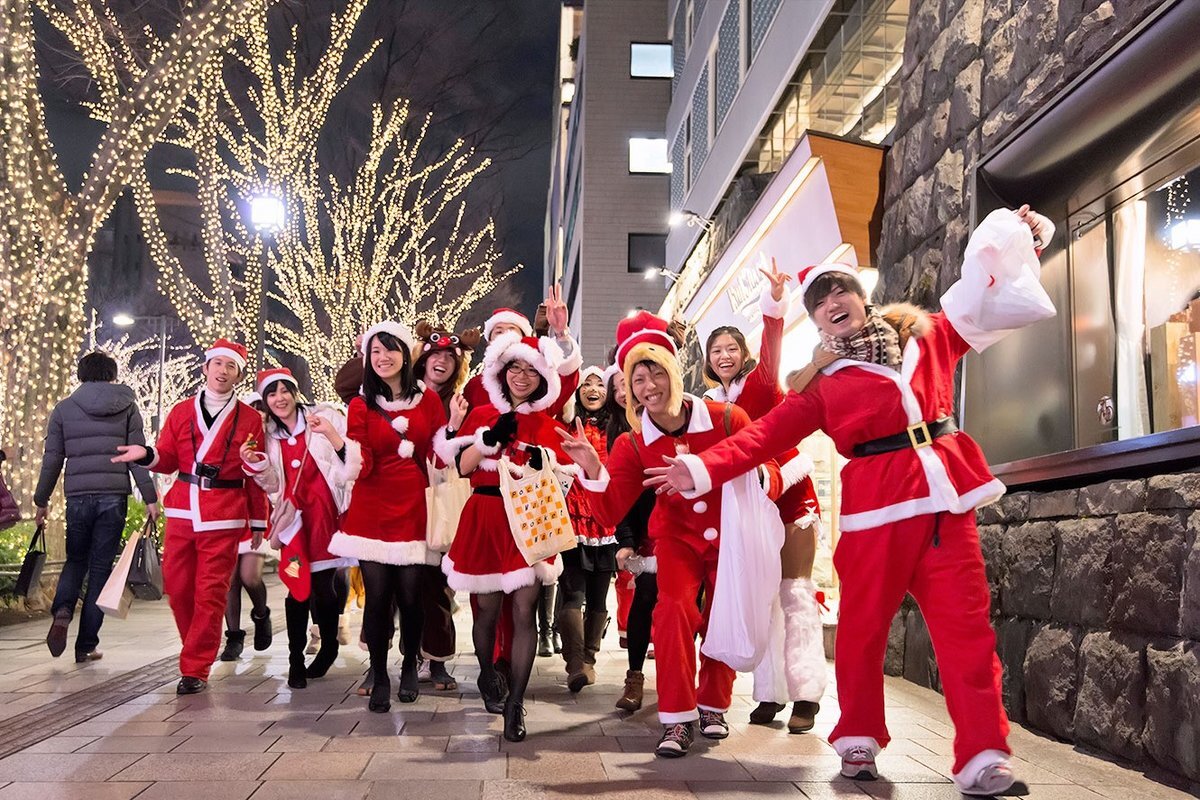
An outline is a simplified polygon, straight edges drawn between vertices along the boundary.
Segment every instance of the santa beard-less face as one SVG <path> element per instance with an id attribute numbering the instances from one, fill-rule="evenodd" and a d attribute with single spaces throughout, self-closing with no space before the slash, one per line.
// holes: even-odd
<path id="1" fill-rule="evenodd" d="M 866 304 L 864 299 L 856 293 L 836 285 L 830 292 L 815 303 L 811 315 L 814 323 L 822 333 L 838 338 L 848 338 L 862 329 L 866 321 Z"/>
<path id="2" fill-rule="evenodd" d="M 225 395 L 232 391 L 237 384 L 241 376 L 241 369 L 233 359 L 223 356 L 215 356 L 204 365 L 202 372 L 205 378 L 206 389 L 213 394 Z"/>
<path id="3" fill-rule="evenodd" d="M 728 385 L 737 375 L 741 370 L 745 362 L 745 355 L 737 341 L 729 334 L 722 334 L 713 341 L 708 354 L 708 360 L 712 371 L 716 374 L 723 384 Z"/>
<path id="4" fill-rule="evenodd" d="M 430 388 L 436 391 L 454 379 L 456 370 L 456 363 L 454 355 L 447 351 L 436 351 L 429 354 L 424 361 L 423 379 Z"/>
<path id="5" fill-rule="evenodd" d="M 506 384 L 511 397 L 511 405 L 515 408 L 528 400 L 537 389 L 541 380 L 541 374 L 531 365 L 526 361 L 515 360 L 506 366 L 504 372 Z"/>
<path id="6" fill-rule="evenodd" d="M 292 390 L 286 383 L 279 382 L 268 395 L 265 402 L 275 416 L 282 420 L 289 420 L 296 411 L 297 403 Z"/>
<path id="7" fill-rule="evenodd" d="M 372 368 L 378 377 L 385 382 L 398 377 L 402 372 L 404 360 L 403 352 L 390 350 L 376 337 L 372 339 L 370 353 L 370 360 Z"/>
<path id="8" fill-rule="evenodd" d="M 631 373 L 632 389 L 634 396 L 646 411 L 652 415 L 666 414 L 670 401 L 670 377 L 665 369 L 660 365 L 650 362 L 643 362 L 636 365 Z"/>
<path id="9" fill-rule="evenodd" d="M 579 396 L 584 409 L 591 413 L 596 413 L 603 407 L 607 393 L 601 377 L 594 375 L 589 375 L 583 383 L 579 391 Z"/>

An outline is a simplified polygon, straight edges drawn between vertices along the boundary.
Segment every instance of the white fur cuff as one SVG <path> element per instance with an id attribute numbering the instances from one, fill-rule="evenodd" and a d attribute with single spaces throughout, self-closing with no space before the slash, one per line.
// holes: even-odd
<path id="1" fill-rule="evenodd" d="M 498 454 L 500 450 L 500 445 L 486 445 L 483 439 L 483 435 L 491 430 L 490 428 L 480 428 L 474 435 L 473 443 L 479 453 L 486 456 L 490 456 Z"/>
<path id="2" fill-rule="evenodd" d="M 780 467 L 784 491 L 799 483 L 813 471 L 815 467 L 814 463 L 808 455 L 803 453 L 799 453 Z"/>
<path id="3" fill-rule="evenodd" d="M 775 301 L 771 293 L 771 286 L 769 282 L 765 285 L 760 298 L 760 309 L 763 317 L 768 317 L 780 319 L 784 319 L 790 310 L 791 302 L 790 294 L 785 284 L 783 296 L 780 301 Z"/>
<path id="4" fill-rule="evenodd" d="M 706 494 L 712 490 L 712 481 L 707 469 L 699 457 L 695 454 L 687 453 L 676 456 L 690 472 L 695 488 L 691 491 L 681 492 L 682 496 L 688 499 L 693 499 Z"/>
<path id="5" fill-rule="evenodd" d="M 452 466 L 458 453 L 474 442 L 474 438 L 470 436 L 447 438 L 447 427 L 443 426 L 435 433 L 432 446 L 434 454 L 438 457 L 445 466 Z"/>

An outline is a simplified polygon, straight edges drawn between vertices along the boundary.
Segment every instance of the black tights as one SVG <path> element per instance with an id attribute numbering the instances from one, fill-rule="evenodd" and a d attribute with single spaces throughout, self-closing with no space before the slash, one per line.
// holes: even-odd
<path id="1" fill-rule="evenodd" d="M 644 573 L 638 575 L 635 580 L 635 589 L 628 616 L 627 625 L 628 664 L 631 671 L 642 671 L 651 639 L 652 613 L 657 601 L 657 580 L 656 573 Z"/>
<path id="2" fill-rule="evenodd" d="M 344 584 L 344 580 L 339 582 L 336 569 L 325 569 L 311 574 L 311 587 L 309 599 L 302 602 L 297 600 L 289 593 L 285 600 L 289 652 L 291 656 L 302 664 L 308 636 L 309 613 L 319 629 L 322 649 L 337 643 L 338 618 L 345 603 L 344 595 L 339 594 L 339 583 Z"/>
<path id="3" fill-rule="evenodd" d="M 232 575 L 229 589 L 227 593 L 225 617 L 227 631 L 241 631 L 241 592 L 243 588 L 251 601 L 253 611 L 261 618 L 267 609 L 267 591 L 262 576 L 265 557 L 256 553 L 245 553 L 240 555 Z"/>
<path id="4" fill-rule="evenodd" d="M 582 609 L 586 603 L 588 613 L 605 613 L 610 584 L 614 573 L 609 571 L 588 571 L 579 566 L 577 559 L 572 563 L 564 559 L 564 569 L 559 579 L 559 593 L 561 597 L 561 608 Z"/>
<path id="5" fill-rule="evenodd" d="M 405 670 L 415 670 L 420 650 L 423 624 L 421 593 L 424 569 L 421 564 L 403 566 L 369 561 L 359 561 L 367 601 L 363 613 L 363 638 L 367 645 L 375 683 L 388 684 L 387 654 L 393 632 L 394 607 L 399 609 L 402 640 L 401 644 Z"/>
<path id="6" fill-rule="evenodd" d="M 513 632 L 511 674 L 509 686 L 509 701 L 515 704 L 521 704 L 530 679 L 536 652 L 537 638 L 536 618 L 538 602 L 542 593 L 540 584 L 515 589 L 510 595 L 513 618 Z M 492 661 L 495 645 L 496 629 L 505 595 L 500 592 L 474 595 L 476 612 L 473 622 L 472 636 L 476 655 L 483 675 L 491 675 L 495 669 Z"/>

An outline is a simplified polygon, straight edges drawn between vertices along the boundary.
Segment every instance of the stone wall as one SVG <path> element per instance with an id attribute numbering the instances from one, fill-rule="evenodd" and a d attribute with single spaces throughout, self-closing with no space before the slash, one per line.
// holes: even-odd
<path id="1" fill-rule="evenodd" d="M 997 648 L 1004 670 L 1004 703 L 1012 719 L 1062 739 L 1097 748 L 1139 764 L 1155 764 L 1200 781 L 1200 526 L 1200 473 L 1186 473 L 1110 482 L 1050 493 L 1014 493 L 978 512 L 980 539 L 987 564 Z M 886 664 L 887 672 L 939 689 L 927 632 L 919 611 L 908 604 L 894 620 Z"/>
<path id="2" fill-rule="evenodd" d="M 957 278 L 970 224 L 970 177 L 981 153 L 988 152 L 1158 5 L 1163 0 L 912 0 L 901 77 L 901 95 L 893 146 L 887 157 L 882 235 L 877 260 L 881 274 L 876 296 L 885 302 L 908 299 L 934 309 L 942 293 Z"/>

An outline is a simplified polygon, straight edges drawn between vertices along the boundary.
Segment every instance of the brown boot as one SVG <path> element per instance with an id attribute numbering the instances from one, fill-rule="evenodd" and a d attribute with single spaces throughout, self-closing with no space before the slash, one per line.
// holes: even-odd
<path id="1" fill-rule="evenodd" d="M 587 678 L 587 686 L 596 683 L 596 675 L 595 671 L 596 657 L 601 646 L 603 636 L 608 623 L 608 612 L 589 612 L 585 615 L 584 626 L 584 671 Z"/>
<path id="2" fill-rule="evenodd" d="M 571 692 L 576 693 L 589 683 L 585 672 L 584 649 L 584 627 L 582 610 L 577 608 L 562 608 L 556 616 L 556 621 L 563 645 L 562 653 L 568 678 L 567 685 Z"/>
<path id="3" fill-rule="evenodd" d="M 642 707 L 644 692 L 644 675 L 641 671 L 627 670 L 623 693 L 620 699 L 615 704 L 618 709 L 631 712 L 637 711 Z"/>
<path id="4" fill-rule="evenodd" d="M 813 729 L 815 725 L 815 718 L 820 708 L 818 703 L 807 701 L 798 701 L 793 704 L 793 709 L 788 724 L 788 731 L 792 734 L 804 733 Z"/>

